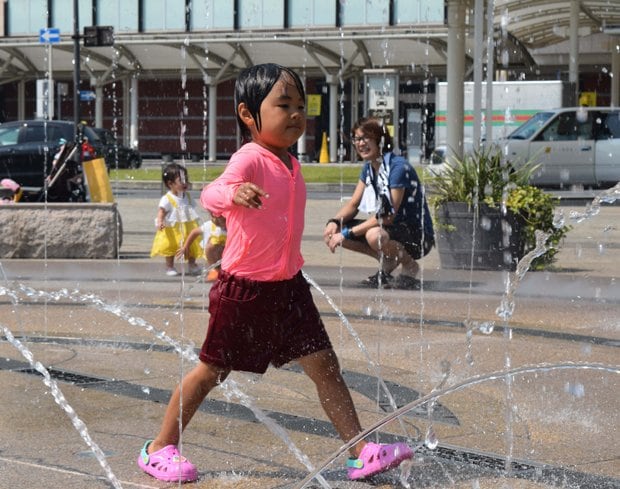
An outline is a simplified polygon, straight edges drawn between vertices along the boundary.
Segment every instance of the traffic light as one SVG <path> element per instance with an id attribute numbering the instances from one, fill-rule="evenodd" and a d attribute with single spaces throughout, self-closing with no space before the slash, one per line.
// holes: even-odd
<path id="1" fill-rule="evenodd" d="M 112 46 L 114 43 L 114 31 L 113 26 L 86 26 L 84 29 L 84 33 L 83 38 L 85 47 L 93 47 Z"/>

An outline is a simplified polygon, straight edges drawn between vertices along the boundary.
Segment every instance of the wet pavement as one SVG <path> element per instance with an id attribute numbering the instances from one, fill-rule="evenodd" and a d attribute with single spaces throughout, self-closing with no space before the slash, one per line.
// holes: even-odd
<path id="1" fill-rule="evenodd" d="M 507 272 L 442 270 L 436 250 L 421 261 L 423 285 L 420 291 L 372 290 L 358 284 L 377 269 L 373 260 L 346 252 L 330 254 L 321 239 L 323 225 L 339 206 L 340 195 L 332 192 L 309 200 L 303 247 L 306 275 L 318 285 L 315 296 L 365 427 L 379 424 L 395 406 L 408 412 L 379 428 L 379 440 L 405 440 L 419 449 L 409 475 L 395 470 L 365 482 L 347 482 L 343 454 L 323 471 L 324 483 L 313 481 L 307 487 L 358 488 L 424 487 L 451 488 L 620 488 L 619 384 L 620 206 L 603 206 L 598 216 L 573 224 L 551 271 L 527 273 L 515 291 L 513 315 L 504 321 L 496 313 L 506 295 Z M 12 343 L 0 341 L 0 384 L 4 388 L 0 408 L 0 488 L 171 487 L 140 472 L 135 462 L 142 444 L 157 432 L 169 395 L 183 373 L 191 368 L 205 332 L 208 285 L 195 276 L 166 277 L 162 259 L 149 259 L 157 199 L 134 198 L 129 191 L 118 201 L 125 237 L 118 260 L 5 260 L 1 262 L 0 326 L 8 328 L 27 350 L 25 357 Z M 226 387 L 215 389 L 183 435 L 183 451 L 200 469 L 200 481 L 187 487 L 230 488 L 298 488 L 309 473 L 308 464 L 321 467 L 341 446 L 319 404 L 312 384 L 294 365 L 257 377 L 235 372 Z M 61 391 L 46 385 L 34 362 L 41 362 Z M 264 415 L 285 430 L 275 433 L 255 418 Z M 86 433 L 103 452 L 100 463 L 85 441 Z M 584 211 L 585 200 L 563 208 L 565 215 Z M 67 404 L 62 408 L 54 399 L 60 392 Z M 308 458 L 300 462 L 293 446 Z"/>

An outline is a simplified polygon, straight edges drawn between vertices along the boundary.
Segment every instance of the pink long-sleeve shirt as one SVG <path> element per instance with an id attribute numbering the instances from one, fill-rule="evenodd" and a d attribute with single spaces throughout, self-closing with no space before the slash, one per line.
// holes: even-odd
<path id="1" fill-rule="evenodd" d="M 247 143 L 232 156 L 221 176 L 203 189 L 200 200 L 202 206 L 215 215 L 222 215 L 226 218 L 227 240 L 223 255 L 221 268 L 231 274 L 259 281 L 273 281 L 288 280 L 298 273 L 304 262 L 301 253 L 301 242 L 304 226 L 304 218 L 306 199 L 306 188 L 298 160 L 291 155 L 292 171 L 275 155 L 256 143 Z M 262 209 L 247 208 L 233 204 L 233 198 L 238 187 L 244 182 L 251 182 L 262 188 L 270 197 L 262 197 Z"/>

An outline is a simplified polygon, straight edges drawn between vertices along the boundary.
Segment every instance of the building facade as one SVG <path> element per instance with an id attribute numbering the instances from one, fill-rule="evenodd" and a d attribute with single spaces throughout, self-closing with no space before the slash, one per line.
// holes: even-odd
<path id="1" fill-rule="evenodd" d="M 0 121 L 41 117 L 71 119 L 78 104 L 80 118 L 90 124 L 113 129 L 121 138 L 147 155 L 169 154 L 191 158 L 220 159 L 232 154 L 239 144 L 233 105 L 233 78 L 246 66 L 270 61 L 295 68 L 305 79 L 308 95 L 308 132 L 295 150 L 305 159 L 317 160 L 323 135 L 328 134 L 330 159 L 334 161 L 351 158 L 347 135 L 352 121 L 361 115 L 377 115 L 385 120 L 402 151 L 427 156 L 434 143 L 435 85 L 446 78 L 450 5 L 467 4 L 462 20 L 467 70 L 474 63 L 473 2 L 425 0 L 5 0 L 0 3 L 4 34 L 0 41 Z M 507 79 L 567 78 L 566 68 L 548 65 L 531 68 L 531 57 L 513 37 L 493 29 L 496 65 Z M 84 46 L 84 38 L 80 39 L 78 85 L 75 78 L 76 36 L 84 36 L 85 26 L 112 26 L 114 33 L 114 46 Z M 598 63 L 584 70 L 582 84 L 598 92 L 600 103 L 608 102 L 610 81 Z M 56 42 L 44 42 L 43 34 L 50 31 L 60 36 Z M 50 80 L 52 88 L 42 95 L 40 80 Z M 495 11 L 493 17 L 499 27 L 503 21 Z"/>

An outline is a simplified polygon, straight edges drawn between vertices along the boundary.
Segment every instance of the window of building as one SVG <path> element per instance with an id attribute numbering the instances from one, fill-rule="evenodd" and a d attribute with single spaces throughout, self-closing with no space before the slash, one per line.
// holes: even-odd
<path id="1" fill-rule="evenodd" d="M 74 29 L 73 20 L 73 0 L 54 0 L 51 4 L 51 17 L 52 27 L 60 29 L 61 36 L 73 34 Z M 80 27 L 93 25 L 92 10 L 92 0 L 79 0 L 78 4 L 79 16 L 79 23 Z"/>
<path id="2" fill-rule="evenodd" d="M 339 2 L 341 13 L 341 20 L 342 26 L 359 25 L 389 25 L 390 12 L 389 5 L 389 0 L 373 0 L 372 2 L 365 0 L 348 0 L 345 2 Z"/>
<path id="3" fill-rule="evenodd" d="M 230 30 L 234 29 L 234 2 L 230 1 L 226 2 L 215 0 L 193 0 L 191 5 L 190 20 L 190 28 L 193 32 L 194 30 L 217 29 L 223 29 Z"/>
<path id="4" fill-rule="evenodd" d="M 418 23 L 443 23 L 444 19 L 444 2 L 439 2 L 435 0 L 419 0 L 415 1 L 409 0 L 394 0 L 394 22 L 396 25 Z"/>
<path id="5" fill-rule="evenodd" d="M 8 33 L 11 35 L 31 35 L 35 33 L 38 35 L 40 28 L 48 28 L 47 9 L 47 0 L 23 0 L 19 1 L 13 0 L 7 4 L 8 10 Z"/>
<path id="6" fill-rule="evenodd" d="M 283 28 L 284 16 L 284 0 L 238 0 L 238 21 L 240 29 L 271 28 Z"/>
<path id="7" fill-rule="evenodd" d="M 185 0 L 149 0 L 148 2 L 144 2 L 143 25 L 145 31 L 171 30 L 180 31 L 185 31 L 185 15 L 186 9 Z"/>
<path id="8" fill-rule="evenodd" d="M 115 31 L 132 31 L 137 32 L 139 24 L 138 20 L 139 0 L 98 0 L 97 9 L 97 25 L 110 25 L 114 26 Z"/>
<path id="9" fill-rule="evenodd" d="M 335 27 L 336 23 L 336 10 L 338 3 L 330 3 L 323 0 L 288 0 L 288 17 L 287 22 L 289 27 L 296 27 L 300 28 L 313 26 L 318 26 Z"/>

